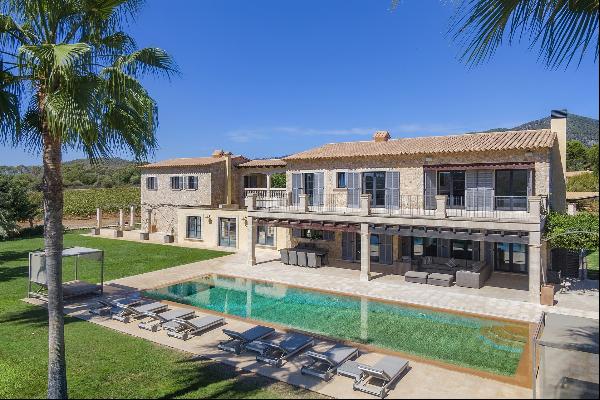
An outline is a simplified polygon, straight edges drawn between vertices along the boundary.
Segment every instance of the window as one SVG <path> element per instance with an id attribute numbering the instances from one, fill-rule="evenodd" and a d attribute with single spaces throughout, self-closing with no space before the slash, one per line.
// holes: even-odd
<path id="1" fill-rule="evenodd" d="M 495 243 L 495 260 L 494 264 L 495 270 L 500 271 L 526 274 L 528 271 L 527 262 L 528 264 L 528 253 L 527 246 L 523 244 L 511 243 Z"/>
<path id="2" fill-rule="evenodd" d="M 463 240 L 452 240 L 451 248 L 452 256 L 453 258 L 463 260 L 473 260 L 473 241 Z"/>
<path id="3" fill-rule="evenodd" d="M 337 184 L 337 188 L 346 188 L 346 173 L 344 172 L 337 172 L 337 181 L 336 179 Z"/>
<path id="4" fill-rule="evenodd" d="M 146 186 L 148 190 L 156 190 L 158 189 L 157 178 L 155 177 L 147 177 L 146 180 Z"/>
<path id="5" fill-rule="evenodd" d="M 371 234 L 370 237 L 370 241 L 369 245 L 370 251 L 370 260 L 373 262 L 379 262 L 380 260 L 380 239 L 379 235 L 375 234 Z"/>
<path id="6" fill-rule="evenodd" d="M 198 177 L 196 176 L 187 176 L 186 179 L 186 189 L 191 190 L 197 190 L 198 188 Z"/>
<path id="7" fill-rule="evenodd" d="M 371 207 L 385 207 L 386 189 L 386 173 L 379 171 L 377 172 L 367 172 L 363 173 L 363 192 L 366 194 L 371 194 Z"/>
<path id="8" fill-rule="evenodd" d="M 187 218 L 186 237 L 192 239 L 200 239 L 201 237 L 201 216 L 188 216 Z"/>
<path id="9" fill-rule="evenodd" d="M 527 210 L 527 198 L 529 190 L 529 170 L 523 169 L 517 169 L 513 170 L 496 170 L 496 186 L 495 190 L 496 194 L 496 208 L 502 210 Z"/>
<path id="10" fill-rule="evenodd" d="M 170 180 L 171 182 L 171 189 L 174 190 L 182 190 L 183 188 L 183 177 L 179 176 L 172 176 Z"/>
<path id="11" fill-rule="evenodd" d="M 270 246 L 274 246 L 275 241 L 274 239 L 275 235 L 275 231 L 274 227 L 267 226 L 263 225 L 258 225 L 258 235 L 257 242 L 259 245 Z"/>
<path id="12" fill-rule="evenodd" d="M 413 247 L 412 256 L 428 256 L 437 257 L 437 238 L 419 237 L 413 237 Z"/>

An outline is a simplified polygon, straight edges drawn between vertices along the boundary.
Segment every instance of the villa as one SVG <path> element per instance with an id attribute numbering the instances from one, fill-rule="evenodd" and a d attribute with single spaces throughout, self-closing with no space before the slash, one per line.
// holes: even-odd
<path id="1" fill-rule="evenodd" d="M 539 302 L 541 285 L 552 260 L 542 236 L 547 210 L 565 210 L 566 112 L 552 111 L 551 129 L 393 139 L 387 131 L 376 131 L 371 141 L 334 143 L 294 154 L 282 159 L 252 160 L 220 150 L 208 157 L 172 159 L 143 166 L 141 189 L 143 239 L 170 240 L 192 246 L 218 247 L 248 253 L 248 266 L 256 264 L 256 248 L 281 250 L 283 262 L 309 265 L 302 255 L 298 261 L 298 248 L 318 256 L 312 265 L 360 265 L 360 281 L 369 281 L 374 271 L 404 276 L 407 281 L 427 283 L 480 288 L 491 276 L 502 274 L 526 281 L 531 302 Z M 272 187 L 274 174 L 286 174 L 286 187 Z"/>

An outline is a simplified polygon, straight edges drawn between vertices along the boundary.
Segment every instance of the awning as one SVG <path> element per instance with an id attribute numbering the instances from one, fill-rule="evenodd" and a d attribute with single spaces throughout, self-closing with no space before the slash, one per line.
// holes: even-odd
<path id="1" fill-rule="evenodd" d="M 479 170 L 484 169 L 490 170 L 503 169 L 532 169 L 536 165 L 532 162 L 514 162 L 512 163 L 482 163 L 460 164 L 449 164 L 427 165 L 423 167 L 425 171 L 438 170 L 446 171 L 461 170 L 471 170 L 475 169 Z"/>

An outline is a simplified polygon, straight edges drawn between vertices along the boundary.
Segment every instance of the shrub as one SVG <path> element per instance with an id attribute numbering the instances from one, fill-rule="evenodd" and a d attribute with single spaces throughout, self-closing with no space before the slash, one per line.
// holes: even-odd
<path id="1" fill-rule="evenodd" d="M 598 176 L 591 172 L 575 176 L 569 177 L 567 180 L 567 190 L 573 192 L 595 192 L 599 190 L 599 185 Z"/>
<path id="2" fill-rule="evenodd" d="M 545 228 L 545 236 L 550 242 L 551 248 L 561 248 L 573 250 L 578 250 L 583 249 L 590 250 L 594 250 L 598 249 L 599 235 L 598 236 L 599 224 L 599 219 L 598 215 L 587 212 L 581 212 L 574 215 L 570 215 L 563 213 L 550 212 L 548 215 Z"/>

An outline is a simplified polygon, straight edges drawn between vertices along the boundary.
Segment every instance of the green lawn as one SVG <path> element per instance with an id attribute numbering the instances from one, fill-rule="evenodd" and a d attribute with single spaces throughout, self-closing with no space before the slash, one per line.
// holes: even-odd
<path id="1" fill-rule="evenodd" d="M 70 398 L 163 398 L 167 397 L 194 398 L 273 398 L 310 397 L 316 394 L 249 374 L 241 374 L 228 367 L 208 361 L 194 360 L 188 355 L 73 318 L 67 318 L 65 327 L 69 392 Z M 27 285 L 27 252 L 43 247 L 42 238 L 0 242 L 0 398 L 44 398 L 46 394 L 47 340 L 47 314 L 45 310 L 19 301 L 25 296 Z M 106 279 L 108 280 L 211 258 L 226 254 L 220 252 L 120 241 L 66 234 L 65 246 L 77 245 L 104 249 L 106 253 Z M 82 276 L 94 279 L 96 271 L 83 265 Z M 65 278 L 72 276 L 72 262 L 65 264 Z"/>
<path id="2" fill-rule="evenodd" d="M 593 253 L 592 253 L 587 256 L 588 270 L 588 278 L 590 279 L 594 279 L 598 280 L 599 278 L 599 252 L 598 250 Z"/>

